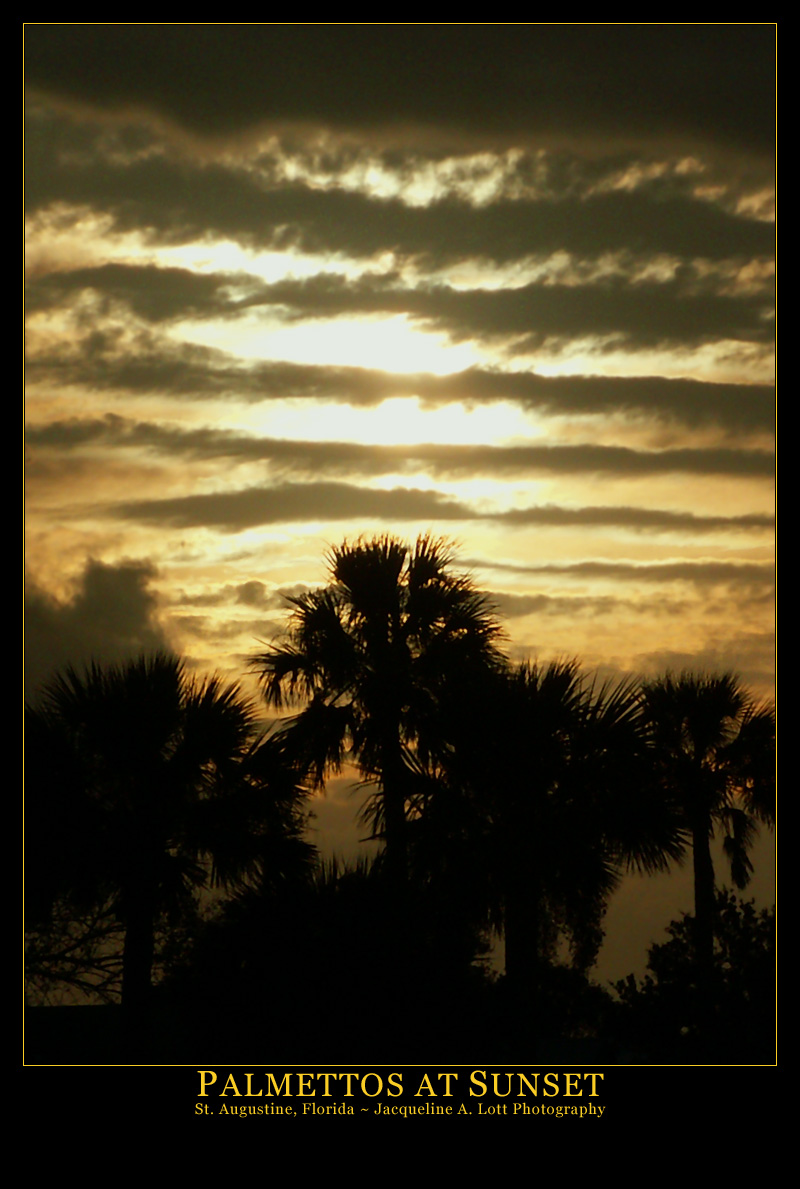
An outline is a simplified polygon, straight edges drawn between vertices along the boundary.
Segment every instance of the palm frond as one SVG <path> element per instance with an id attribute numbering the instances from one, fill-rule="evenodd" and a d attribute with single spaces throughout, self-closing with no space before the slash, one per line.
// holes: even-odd
<path id="1" fill-rule="evenodd" d="M 45 919 L 53 904 L 71 905 L 76 914 L 111 898 L 128 938 L 135 917 L 137 930 L 152 933 L 161 913 L 179 914 L 194 889 L 208 882 L 233 887 L 263 867 L 265 838 L 297 838 L 302 830 L 302 774 L 284 750 L 256 747 L 261 733 L 253 704 L 239 688 L 216 675 L 195 679 L 178 658 L 159 653 L 113 666 L 90 665 L 83 674 L 68 668 L 45 687 L 41 708 L 29 710 L 27 718 L 29 756 L 26 796 L 29 891 L 37 923 Z"/>

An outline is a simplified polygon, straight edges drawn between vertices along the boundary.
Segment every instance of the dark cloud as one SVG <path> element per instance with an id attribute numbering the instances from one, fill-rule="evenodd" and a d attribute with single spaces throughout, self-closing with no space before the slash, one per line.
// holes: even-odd
<path id="1" fill-rule="evenodd" d="M 485 511 L 434 492 L 405 488 L 372 490 L 345 483 L 321 482 L 313 483 L 286 483 L 227 492 L 125 502 L 108 507 L 107 514 L 118 518 L 183 527 L 212 526 L 226 532 L 238 532 L 256 525 L 313 521 L 364 520 L 423 521 L 488 520 L 514 527 L 537 525 L 555 527 L 615 527 L 638 531 L 698 533 L 769 529 L 773 521 L 768 516 L 697 516 L 690 513 L 653 510 L 635 507 L 604 507 L 570 508 L 548 505 L 502 511 Z"/>
<path id="2" fill-rule="evenodd" d="M 270 588 L 258 580 L 250 580 L 236 585 L 228 584 L 218 589 L 198 594 L 189 594 L 184 591 L 179 591 L 174 594 L 171 601 L 175 606 L 216 607 L 238 605 L 270 610 L 285 609 L 290 598 L 308 589 L 305 584 L 294 584 L 290 587 Z"/>
<path id="3" fill-rule="evenodd" d="M 26 433 L 28 444 L 70 450 L 91 445 L 151 450 L 168 457 L 223 458 L 239 462 L 263 461 L 275 469 L 307 476 L 376 475 L 394 471 L 425 471 L 444 478 L 478 474 L 506 476 L 541 472 L 605 474 L 616 478 L 678 473 L 714 476 L 770 478 L 774 475 L 775 456 L 767 451 L 720 448 L 637 450 L 625 447 L 585 444 L 576 445 L 484 446 L 441 444 L 386 446 L 365 445 L 341 441 L 307 441 L 254 437 L 212 428 L 185 429 L 161 424 L 133 421 L 109 413 L 104 419 L 59 421 L 33 427 Z"/>
<path id="4" fill-rule="evenodd" d="M 429 268 L 445 268 L 466 260 L 487 261 L 499 265 L 561 251 L 591 261 L 606 253 L 624 253 L 621 264 L 628 265 L 656 254 L 714 260 L 769 258 L 774 246 L 774 231 L 770 225 L 727 212 L 718 205 L 677 194 L 667 195 L 622 191 L 577 198 L 559 196 L 550 200 L 500 199 L 479 207 L 451 197 L 423 207 L 410 207 L 399 199 L 372 200 L 361 194 L 337 192 L 320 194 L 297 186 L 284 194 L 279 190 L 265 197 L 261 227 L 279 219 L 278 203 L 288 207 L 280 235 L 274 242 L 312 253 L 341 252 L 367 259 L 389 249 L 400 259 L 412 259 Z"/>
<path id="5" fill-rule="evenodd" d="M 93 316 L 110 314 L 112 301 L 122 303 L 139 317 L 154 322 L 183 317 L 220 316 L 231 311 L 231 300 L 224 295 L 231 281 L 227 276 L 196 273 L 186 269 L 114 264 L 108 264 L 97 267 L 55 272 L 36 278 L 26 288 L 26 309 L 29 315 L 56 305 L 70 295 L 86 291 L 100 295 L 103 300 Z"/>
<path id="6" fill-rule="evenodd" d="M 173 158 L 161 152 L 140 156 L 111 151 L 101 128 L 95 144 L 75 152 L 64 152 L 47 119 L 31 117 L 26 143 L 26 206 L 31 215 L 57 205 L 61 222 L 69 222 L 69 203 L 82 216 L 87 206 L 110 217 L 118 231 L 140 230 L 165 243 L 183 243 L 207 236 L 232 239 L 249 248 L 295 249 L 323 256 L 336 253 L 367 261 L 387 251 L 427 269 L 451 267 L 462 261 L 486 261 L 501 265 L 562 251 L 589 261 L 611 253 L 621 253 L 623 266 L 655 256 L 720 261 L 771 258 L 774 250 L 774 226 L 733 209 L 745 183 L 735 175 L 719 185 L 716 199 L 691 193 L 687 174 L 625 188 L 605 178 L 606 189 L 591 190 L 592 178 L 576 186 L 575 177 L 584 167 L 576 156 L 573 169 L 556 170 L 546 181 L 547 196 L 541 199 L 524 192 L 532 185 L 527 158 L 511 169 L 498 182 L 500 193 L 480 206 L 462 195 L 450 195 L 423 205 L 412 205 L 401 196 L 374 196 L 335 185 L 321 186 L 271 175 L 268 161 L 263 174 L 230 161 L 220 164 Z M 606 167 L 609 174 L 617 173 L 619 161 L 613 157 Z M 412 157 L 407 166 L 421 168 L 424 160 Z M 523 192 L 503 195 L 502 187 Z"/>
<path id="7" fill-rule="evenodd" d="M 515 349 L 532 350 L 547 342 L 593 337 L 619 348 L 693 347 L 723 339 L 771 344 L 773 331 L 770 303 L 762 296 L 688 292 L 679 281 L 631 284 L 620 279 L 574 285 L 543 282 L 514 288 L 457 290 L 444 285 L 407 288 L 390 279 L 368 276 L 352 281 L 325 273 L 303 281 L 287 280 L 270 285 L 257 285 L 252 278 L 192 273 L 188 270 L 111 264 L 99 267 L 59 273 L 38 279 L 30 288 L 30 312 L 51 304 L 59 294 L 89 290 L 101 296 L 100 308 L 92 316 L 111 313 L 110 300 L 122 303 L 139 317 L 152 322 L 190 318 L 229 318 L 262 309 L 284 320 L 337 318 L 343 316 L 405 315 L 427 330 L 443 332 L 453 340 L 500 341 Z"/>
<path id="8" fill-rule="evenodd" d="M 715 585 L 734 585 L 751 588 L 755 593 L 771 591 L 774 585 L 774 568 L 771 563 L 756 563 L 713 561 L 706 560 L 646 563 L 636 563 L 620 561 L 587 561 L 556 565 L 549 563 L 537 564 L 503 563 L 479 558 L 465 559 L 464 564 L 471 568 L 523 574 L 540 574 L 569 578 L 658 583 L 682 581 L 700 586 Z"/>
<path id="9" fill-rule="evenodd" d="M 446 332 L 453 341 L 505 339 L 518 348 L 534 349 L 546 341 L 595 336 L 625 347 L 694 346 L 719 339 L 772 342 L 770 307 L 763 297 L 691 293 L 678 281 L 630 283 L 619 279 L 576 285 L 542 282 L 509 289 L 455 289 L 442 285 L 406 288 L 369 276 L 352 283 L 339 276 L 323 275 L 301 281 L 281 281 L 252 295 L 245 304 L 284 308 L 290 317 L 323 318 L 345 315 L 405 314 L 429 330 Z"/>
<path id="10" fill-rule="evenodd" d="M 626 615 L 641 611 L 641 606 L 628 600 L 613 596 L 574 597 L 556 597 L 545 594 L 513 594 L 506 592 L 498 593 L 492 592 L 489 596 L 499 615 L 505 618 L 515 618 L 536 614 L 556 617 L 561 616 L 587 615 L 594 617 L 610 614 L 617 615 L 622 611 Z"/>
<path id="11" fill-rule="evenodd" d="M 59 349 L 50 346 L 32 355 L 26 363 L 26 376 L 31 383 L 119 390 L 129 395 L 161 393 L 179 397 L 206 398 L 228 397 L 254 402 L 276 399 L 330 400 L 367 408 L 391 397 L 416 395 L 433 407 L 459 401 L 470 406 L 500 400 L 509 401 L 541 414 L 588 415 L 623 413 L 691 427 L 717 426 L 731 432 L 772 431 L 775 423 L 775 394 L 772 386 L 709 382 L 653 376 L 621 377 L 571 375 L 551 377 L 529 373 L 471 368 L 442 377 L 424 374 L 395 375 L 374 369 L 304 365 L 277 360 L 245 366 L 223 351 L 189 344 L 177 344 L 147 333 L 137 333 L 133 342 L 122 339 L 121 332 L 94 332 L 88 340 L 75 340 Z"/>
<path id="12" fill-rule="evenodd" d="M 96 323 L 88 334 L 75 334 L 70 342 L 29 349 L 26 364 L 26 376 L 29 383 L 51 384 L 57 386 L 84 385 L 94 389 L 114 389 L 131 396 L 163 393 L 178 397 L 201 398 L 233 397 L 253 401 L 291 394 L 292 365 L 287 365 L 289 372 L 281 365 L 266 365 L 257 369 L 236 363 L 233 357 L 220 350 L 187 343 L 175 343 L 149 331 L 109 323 L 101 329 Z"/>
<path id="13" fill-rule="evenodd" d="M 424 392 L 425 398 L 442 401 L 448 391 L 454 395 L 461 384 L 467 401 L 507 399 L 537 412 L 568 415 L 622 413 L 646 416 L 695 428 L 714 425 L 733 430 L 772 430 L 775 422 L 775 392 L 771 386 L 705 382 L 692 379 L 670 379 L 654 376 L 617 377 L 601 376 L 573 376 L 545 377 L 530 373 L 511 374 L 471 369 L 432 385 L 434 395 Z"/>
<path id="14" fill-rule="evenodd" d="M 391 491 L 372 491 L 356 486 L 340 483 L 287 484 L 158 500 L 133 501 L 108 508 L 110 514 L 121 518 L 186 527 L 204 526 L 215 527 L 226 532 L 235 532 L 265 524 L 358 519 L 379 520 L 457 519 L 470 515 L 465 506 L 436 493 L 399 488 Z"/>
<path id="15" fill-rule="evenodd" d="M 236 592 L 236 602 L 249 606 L 267 607 L 275 605 L 273 592 L 269 591 L 262 583 L 256 580 L 252 580 L 240 585 Z"/>
<path id="16" fill-rule="evenodd" d="M 29 86 L 108 109 L 148 107 L 199 134 L 225 134 L 265 122 L 297 122 L 366 131 L 415 124 L 443 130 L 442 135 L 493 138 L 584 136 L 587 128 L 616 140 L 642 137 L 717 143 L 768 153 L 773 143 L 774 25 L 429 25 L 26 25 L 26 75 Z"/>
<path id="17" fill-rule="evenodd" d="M 25 594 L 25 675 L 26 697 L 35 697 L 37 687 L 65 663 L 80 667 L 94 660 L 100 663 L 118 662 L 141 652 L 168 647 L 157 617 L 158 598 L 149 587 L 156 575 L 153 567 L 147 562 L 131 561 L 109 565 L 90 559 L 79 578 L 73 597 L 66 602 L 60 601 L 34 582 L 27 582 Z"/>
<path id="18" fill-rule="evenodd" d="M 740 632 L 724 636 L 715 633 L 704 647 L 693 652 L 686 650 L 661 650 L 642 653 L 634 659 L 635 667 L 646 676 L 660 676 L 667 672 L 678 674 L 685 672 L 715 674 L 734 672 L 741 678 L 746 688 L 755 691 L 757 696 L 773 696 L 775 677 L 774 661 L 775 653 L 775 635 L 770 632 L 754 633 Z"/>
<path id="19" fill-rule="evenodd" d="M 631 617 L 684 617 L 691 604 L 689 599 L 672 597 L 668 592 L 660 591 L 658 601 L 637 597 L 629 598 L 622 595 L 546 594 L 521 594 L 486 592 L 501 617 L 514 618 L 532 615 L 571 619 L 576 622 L 578 617 L 601 618 L 608 616 L 615 622 L 621 615 L 627 620 Z M 737 600 L 737 606 L 743 606 L 752 600 L 749 594 L 753 580 L 747 575 L 742 584 L 744 588 Z M 696 586 L 718 585 L 718 580 L 695 576 L 692 580 Z M 658 581 L 658 577 L 650 574 L 645 581 Z M 731 586 L 730 579 L 726 577 L 725 588 L 728 592 Z M 635 580 L 632 566 L 631 581 Z"/>
<path id="20" fill-rule="evenodd" d="M 649 530 L 658 532 L 699 533 L 755 530 L 761 532 L 771 529 L 774 524 L 773 518 L 765 515 L 749 514 L 728 517 L 649 509 L 636 506 L 568 508 L 549 504 L 548 506 L 509 510 L 494 516 L 486 515 L 482 518 L 500 520 L 509 527 L 535 525 L 555 527 L 616 527 L 639 531 Z"/>

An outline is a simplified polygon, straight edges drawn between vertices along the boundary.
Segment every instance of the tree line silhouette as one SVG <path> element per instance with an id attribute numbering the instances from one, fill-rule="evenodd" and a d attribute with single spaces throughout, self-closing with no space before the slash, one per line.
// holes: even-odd
<path id="1" fill-rule="evenodd" d="M 674 1045 L 691 1057 L 719 1055 L 729 1036 L 731 986 L 720 992 L 724 933 L 736 933 L 761 972 L 748 1041 L 761 1053 L 769 1044 L 770 927 L 716 887 L 710 841 L 721 835 L 734 886 L 745 888 L 752 870 L 748 854 L 759 825 L 774 821 L 774 716 L 771 706 L 755 702 L 734 675 L 669 674 L 653 681 L 600 682 L 585 676 L 576 660 L 513 664 L 503 650 L 503 631 L 491 603 L 456 566 L 449 544 L 425 535 L 411 545 L 386 535 L 343 544 L 329 551 L 327 585 L 292 598 L 285 637 L 251 659 L 268 709 L 284 713 L 268 730 L 239 685 L 191 675 L 180 659 L 158 653 L 115 666 L 63 670 L 26 711 L 26 854 L 30 984 L 40 1001 L 64 984 L 121 1004 L 125 1035 L 189 1050 L 199 1037 L 307 1058 L 352 1060 L 354 1043 L 390 1060 L 465 1056 L 477 1046 L 528 1061 L 576 1038 L 637 1046 L 651 1058 Z M 695 914 L 673 925 L 684 985 L 683 1014 L 657 995 L 659 946 L 652 951 L 650 981 L 622 980 L 613 998 L 587 978 L 603 939 L 603 918 L 623 873 L 666 871 L 692 853 Z M 310 793 L 352 766 L 368 794 L 363 821 L 383 846 L 373 863 L 322 863 L 306 836 Z M 492 933 L 505 942 L 505 974 L 498 978 L 483 962 Z M 159 1012 L 182 1025 L 166 1039 L 153 1024 Z M 211 889 L 201 911 L 196 892 Z"/>

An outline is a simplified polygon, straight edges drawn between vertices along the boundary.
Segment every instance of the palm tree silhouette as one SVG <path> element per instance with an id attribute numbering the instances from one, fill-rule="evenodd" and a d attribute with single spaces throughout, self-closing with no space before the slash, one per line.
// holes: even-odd
<path id="1" fill-rule="evenodd" d="M 635 686 L 631 682 L 598 684 L 586 680 L 574 659 L 543 665 L 524 663 L 499 676 L 485 695 L 479 728 L 464 714 L 465 729 L 453 756 L 454 796 L 467 789 L 468 806 L 461 814 L 473 820 L 463 834 L 473 865 L 485 873 L 484 896 L 492 925 L 504 934 L 507 975 L 521 1002 L 534 993 L 560 937 L 568 939 L 576 967 L 584 972 L 593 962 L 602 938 L 602 919 L 610 896 L 625 869 L 662 870 L 682 852 L 679 824 L 665 806 L 647 795 L 648 760 Z M 441 854 L 447 853 L 444 835 L 437 846 Z"/>
<path id="2" fill-rule="evenodd" d="M 685 672 L 677 677 L 671 674 L 642 686 L 642 707 L 656 759 L 662 791 L 681 814 L 692 845 L 695 907 L 695 957 L 702 984 L 708 985 L 713 967 L 715 886 L 711 841 L 720 830 L 733 881 L 740 890 L 748 884 L 752 868 L 748 852 L 762 822 L 770 826 L 774 823 L 774 711 L 770 705 L 755 703 L 734 674 L 702 675 Z"/>
<path id="3" fill-rule="evenodd" d="M 300 801 L 301 791 L 278 743 L 262 742 L 254 708 L 236 685 L 226 685 L 216 676 L 199 679 L 189 676 L 181 659 L 160 653 L 106 668 L 94 664 L 82 675 L 69 667 L 46 686 L 36 709 L 27 709 L 28 874 L 34 918 L 59 896 L 83 907 L 110 897 L 125 932 L 122 962 L 122 1001 L 136 1015 L 149 999 L 157 922 L 167 913 L 175 917 L 197 888 L 206 885 L 229 887 L 260 873 L 268 850 L 279 836 L 302 855 Z"/>
<path id="4" fill-rule="evenodd" d="M 278 709 L 305 701 L 305 708 L 292 720 L 291 731 L 295 746 L 304 754 L 318 785 L 350 759 L 358 766 L 365 782 L 377 788 L 373 804 L 375 833 L 384 837 L 387 874 L 397 888 L 407 881 L 407 811 L 435 765 L 442 743 L 443 706 L 455 684 L 501 666 L 504 660 L 497 646 L 500 629 L 491 607 L 467 576 L 452 571 L 453 552 L 443 540 L 421 535 L 413 546 L 387 535 L 337 546 L 328 554 L 329 585 L 291 599 L 292 611 L 286 639 L 255 658 L 251 664 L 261 677 L 267 702 Z"/>

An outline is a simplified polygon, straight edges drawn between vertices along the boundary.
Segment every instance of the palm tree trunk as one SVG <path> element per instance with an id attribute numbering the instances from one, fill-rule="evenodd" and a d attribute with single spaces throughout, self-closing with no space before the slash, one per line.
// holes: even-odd
<path id="1" fill-rule="evenodd" d="M 515 871 L 507 887 L 505 915 L 505 964 L 506 974 L 523 996 L 530 996 L 534 991 L 538 981 L 540 960 L 539 947 L 541 900 L 540 887 L 533 868 Z"/>
<path id="2" fill-rule="evenodd" d="M 396 730 L 390 730 L 381 748 L 381 777 L 384 807 L 386 864 L 389 883 L 401 897 L 408 880 L 408 864 L 405 807 L 406 795 L 401 748 Z"/>
<path id="3" fill-rule="evenodd" d="M 152 971 L 155 947 L 154 936 L 155 898 L 151 888 L 126 889 L 123 895 L 123 908 L 126 925 L 122 969 L 122 1005 L 129 1022 L 140 1024 L 146 1017 L 150 1002 Z"/>
<path id="4" fill-rule="evenodd" d="M 714 872 L 710 846 L 711 820 L 707 810 L 698 810 L 692 827 L 693 847 L 693 866 L 695 903 L 694 954 L 698 993 L 698 1022 L 701 1032 L 707 1035 L 713 1013 L 714 935 L 715 892 Z"/>
<path id="5" fill-rule="evenodd" d="M 536 859 L 530 866 L 514 863 L 506 894 L 504 931 L 505 953 L 505 969 L 508 985 L 511 1028 L 530 1054 L 532 1060 L 537 1059 L 541 1016 L 540 990 L 542 981 L 542 957 L 540 950 L 542 895 Z"/>

